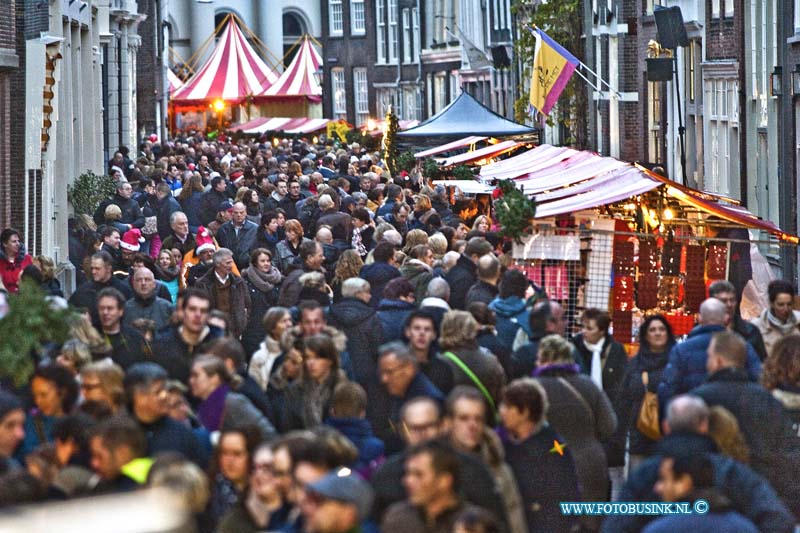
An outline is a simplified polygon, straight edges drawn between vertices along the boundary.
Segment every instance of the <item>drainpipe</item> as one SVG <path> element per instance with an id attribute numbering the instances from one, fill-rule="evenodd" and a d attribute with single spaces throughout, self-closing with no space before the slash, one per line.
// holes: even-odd
<path id="1" fill-rule="evenodd" d="M 422 31 L 420 20 L 421 20 L 420 13 L 420 0 L 416 0 L 416 14 L 418 25 L 419 34 L 417 39 L 419 47 L 418 57 L 417 58 L 417 76 L 415 80 L 415 84 L 419 90 L 422 88 L 421 83 L 422 74 L 421 59 L 421 55 L 422 45 L 421 41 Z M 424 92 L 420 90 L 418 100 L 418 115 L 424 101 Z M 411 22 L 412 30 L 414 25 L 414 19 Z"/>

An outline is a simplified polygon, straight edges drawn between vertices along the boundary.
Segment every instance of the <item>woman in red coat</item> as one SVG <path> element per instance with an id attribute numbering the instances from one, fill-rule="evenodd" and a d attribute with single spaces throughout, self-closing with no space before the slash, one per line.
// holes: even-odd
<path id="1" fill-rule="evenodd" d="M 0 235 L 0 276 L 5 287 L 10 293 L 18 293 L 20 276 L 23 270 L 28 266 L 32 264 L 32 257 L 27 254 L 23 245 L 18 231 L 12 228 L 5 228 Z"/>

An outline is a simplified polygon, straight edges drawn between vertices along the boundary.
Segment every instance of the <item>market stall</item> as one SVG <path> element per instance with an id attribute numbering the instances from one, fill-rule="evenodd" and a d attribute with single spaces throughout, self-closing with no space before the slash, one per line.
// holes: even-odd
<path id="1" fill-rule="evenodd" d="M 253 101 L 258 108 L 260 115 L 267 116 L 277 115 L 295 117 L 322 118 L 322 88 L 319 78 L 322 67 L 322 57 L 312 42 L 312 37 L 305 35 L 296 44 L 299 48 L 298 52 L 279 78 L 264 88 L 264 90 L 254 95 Z"/>
<path id="2" fill-rule="evenodd" d="M 677 335 L 689 333 L 700 304 L 707 297 L 707 286 L 717 279 L 728 279 L 747 297 L 747 288 L 756 294 L 751 281 L 754 261 L 763 261 L 760 250 L 797 245 L 798 237 L 784 232 L 771 222 L 762 220 L 734 202 L 677 184 L 645 168 L 588 152 L 543 145 L 514 156 L 481 167 L 479 181 L 487 185 L 510 179 L 536 202 L 537 210 L 531 233 L 514 246 L 515 267 L 525 272 L 528 278 L 565 306 L 568 318 L 573 325 L 583 308 L 593 307 L 608 310 L 612 314 L 615 339 L 628 345 L 632 342 L 644 317 L 657 312 L 665 314 Z"/>

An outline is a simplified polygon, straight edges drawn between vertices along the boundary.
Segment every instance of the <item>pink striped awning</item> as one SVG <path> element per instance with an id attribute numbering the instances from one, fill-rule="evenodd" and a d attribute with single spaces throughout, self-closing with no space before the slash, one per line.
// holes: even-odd
<path id="1" fill-rule="evenodd" d="M 513 140 L 508 140 L 495 144 L 489 145 L 479 149 L 471 151 L 448 158 L 441 161 L 442 166 L 450 166 L 469 163 L 498 156 L 511 151 L 523 145 Z"/>
<path id="2" fill-rule="evenodd" d="M 432 148 L 415 153 L 415 158 L 419 159 L 422 158 L 462 148 L 478 143 L 487 139 L 485 136 L 467 136 L 467 137 Z"/>
<path id="3" fill-rule="evenodd" d="M 260 117 L 250 121 L 232 126 L 230 130 L 239 131 L 249 134 L 260 134 L 268 132 L 281 132 L 294 135 L 309 134 L 325 129 L 330 121 L 330 119 L 304 118 L 278 118 Z"/>
<path id="4" fill-rule="evenodd" d="M 182 87 L 184 83 L 171 69 L 167 69 L 167 76 L 169 87 L 169 93 L 172 94 L 176 90 Z"/>
<path id="5" fill-rule="evenodd" d="M 298 52 L 290 64 L 277 80 L 258 95 L 260 97 L 291 97 L 302 96 L 316 99 L 320 99 L 322 95 L 322 88 L 314 75 L 322 66 L 322 57 L 313 45 L 310 38 L 306 35 L 303 39 Z"/>
<path id="6" fill-rule="evenodd" d="M 260 94 L 278 80 L 278 76 L 257 54 L 245 37 L 237 23 L 231 16 L 211 55 L 202 67 L 179 89 L 172 94 L 172 102 L 179 104 L 201 104 L 221 99 L 229 103 L 239 103 L 249 96 Z"/>

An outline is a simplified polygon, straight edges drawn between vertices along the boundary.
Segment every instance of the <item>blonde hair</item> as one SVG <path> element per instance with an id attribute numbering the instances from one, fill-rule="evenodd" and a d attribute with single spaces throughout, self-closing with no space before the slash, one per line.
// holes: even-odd
<path id="1" fill-rule="evenodd" d="M 89 347 L 90 351 L 94 354 L 105 354 L 111 352 L 111 347 L 107 340 L 93 327 L 89 318 L 82 314 L 75 314 L 70 324 L 70 337 L 82 342 Z"/>
<path id="2" fill-rule="evenodd" d="M 748 464 L 750 457 L 750 451 L 742 433 L 736 417 L 729 411 L 721 406 L 713 406 L 709 408 L 709 435 L 723 454 L 732 458 L 741 463 Z"/>
<path id="3" fill-rule="evenodd" d="M 406 238 L 405 245 L 403 249 L 407 254 L 414 246 L 422 244 L 428 244 L 429 238 L 427 234 L 424 230 L 418 229 L 412 229 L 407 233 Z"/>
<path id="4" fill-rule="evenodd" d="M 193 365 L 199 365 L 206 374 L 210 377 L 215 375 L 219 376 L 222 383 L 229 385 L 235 389 L 241 384 L 242 378 L 236 374 L 231 373 L 222 358 L 218 356 L 205 354 L 206 355 L 200 355 L 193 360 Z"/>
<path id="5" fill-rule="evenodd" d="M 488 216 L 484 215 L 479 215 L 474 221 L 472 226 L 472 230 L 478 230 L 478 227 L 480 223 L 485 221 L 491 229 L 492 220 Z"/>
<path id="6" fill-rule="evenodd" d="M 52 258 L 48 256 L 43 255 L 39 255 L 34 258 L 38 263 L 44 280 L 50 280 L 54 279 L 55 275 L 55 264 Z"/>
<path id="7" fill-rule="evenodd" d="M 347 279 L 354 277 L 358 277 L 361 267 L 363 267 L 364 263 L 357 251 L 353 249 L 349 249 L 344 251 L 337 262 L 335 270 L 335 280 L 342 282 Z"/>
<path id="8" fill-rule="evenodd" d="M 448 245 L 447 237 L 443 234 L 437 232 L 429 237 L 427 243 L 431 248 L 434 253 L 434 255 L 437 259 L 441 259 L 447 251 Z"/>
<path id="9" fill-rule="evenodd" d="M 247 187 L 242 186 L 237 192 L 235 198 L 235 202 L 245 202 L 244 198 L 252 191 Z"/>
<path id="10" fill-rule="evenodd" d="M 62 355 L 63 355 L 73 363 L 77 371 L 79 372 L 92 361 L 90 348 L 86 344 L 76 339 L 70 339 L 64 343 L 60 351 Z"/>
<path id="11" fill-rule="evenodd" d="M 123 407 L 125 403 L 125 393 L 123 384 L 124 376 L 124 372 L 121 367 L 107 360 L 97 362 L 88 364 L 83 367 L 80 372 L 81 377 L 84 378 L 90 375 L 97 377 L 100 383 L 100 387 L 111 399 L 113 403 L 112 408 L 115 411 Z"/>
<path id="12" fill-rule="evenodd" d="M 553 364 L 562 363 L 571 364 L 575 362 L 572 353 L 572 345 L 565 339 L 558 335 L 552 334 L 544 337 L 539 343 L 537 359 L 537 365 L 542 366 L 548 364 Z"/>
<path id="13" fill-rule="evenodd" d="M 120 207 L 114 204 L 109 204 L 106 208 L 104 212 L 104 217 L 105 215 L 106 220 L 117 220 L 121 219 L 122 215 L 122 211 L 121 211 Z"/>
<path id="14" fill-rule="evenodd" d="M 415 210 L 422 211 L 426 211 L 431 209 L 432 207 L 430 198 L 424 194 L 420 194 L 415 200 Z"/>
<path id="15" fill-rule="evenodd" d="M 446 313 L 441 324 L 441 334 L 438 342 L 443 350 L 451 350 L 462 347 L 473 345 L 477 336 L 478 324 L 474 317 L 468 311 L 454 310 Z"/>

